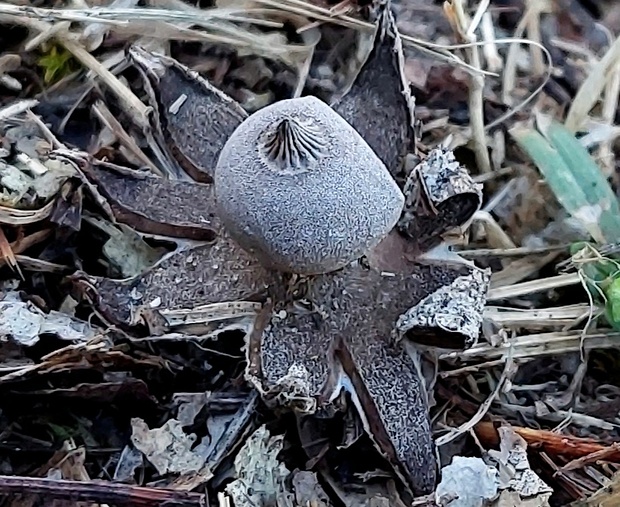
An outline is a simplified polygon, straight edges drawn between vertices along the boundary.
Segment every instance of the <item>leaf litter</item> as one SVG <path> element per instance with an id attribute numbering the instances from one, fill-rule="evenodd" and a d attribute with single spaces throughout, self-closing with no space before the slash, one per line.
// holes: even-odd
<path id="1" fill-rule="evenodd" d="M 2 273 L 0 380 L 3 430 L 0 493 L 7 505 L 38 502 L 151 505 L 272 505 L 392 505 L 517 505 L 613 505 L 618 461 L 618 303 L 616 135 L 618 83 L 616 18 L 606 3 L 557 2 L 555 8 L 451 0 L 442 7 L 416 1 L 332 2 L 261 0 L 194 7 L 181 2 L 24 5 L 13 1 L 0 6 L 0 24 L 9 27 L 0 56 L 0 269 Z M 234 243 L 219 221 L 212 180 L 220 149 L 237 125 L 264 104 L 305 94 L 320 96 L 361 133 L 404 191 L 407 203 L 397 227 L 375 250 L 338 272 L 303 278 L 270 271 Z M 555 72 L 546 74 L 543 49 L 553 56 Z"/>

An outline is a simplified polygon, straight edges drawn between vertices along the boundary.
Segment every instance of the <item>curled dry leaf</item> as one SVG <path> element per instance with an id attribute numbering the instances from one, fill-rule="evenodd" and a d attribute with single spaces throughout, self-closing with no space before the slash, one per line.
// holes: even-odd
<path id="1" fill-rule="evenodd" d="M 53 334 L 64 340 L 86 342 L 94 337 L 95 331 L 87 323 L 63 313 L 53 310 L 47 313 L 39 309 L 32 303 L 22 301 L 17 293 L 9 292 L 0 300 L 0 336 L 8 337 L 25 346 L 32 346 L 38 342 L 42 334 Z"/>
<path id="2" fill-rule="evenodd" d="M 187 435 L 183 430 L 180 422 L 174 419 L 168 420 L 161 428 L 149 429 L 146 423 L 138 418 L 132 418 L 132 433 L 131 440 L 134 446 L 143 453 L 160 474 L 175 472 L 184 473 L 192 471 L 199 471 L 205 464 L 205 458 L 191 450 L 196 439 L 196 434 Z"/>
<path id="3" fill-rule="evenodd" d="M 192 71 L 171 58 L 146 52 L 137 46 L 129 48 L 129 55 L 136 68 L 142 73 L 150 104 L 156 112 L 151 122 L 159 145 L 186 172 L 196 181 L 211 183 L 220 151 L 230 136 L 248 115 L 239 104 L 205 80 L 196 72 Z"/>
<path id="4" fill-rule="evenodd" d="M 153 266 L 167 252 L 166 248 L 153 248 L 133 229 L 122 224 L 115 226 L 108 222 L 95 217 L 87 216 L 83 220 L 109 237 L 103 246 L 102 253 L 116 273 L 123 279 L 142 274 Z"/>
<path id="5" fill-rule="evenodd" d="M 548 505 L 548 501 L 553 491 L 531 468 L 529 462 L 527 454 L 527 444 L 524 438 L 522 437 L 509 426 L 503 426 L 497 429 L 500 437 L 500 451 L 490 450 L 489 454 L 498 464 L 500 482 L 499 486 L 500 490 L 508 490 L 517 494 L 523 500 L 538 496 L 541 502 L 539 505 Z"/>
<path id="6" fill-rule="evenodd" d="M 397 336 L 405 335 L 415 342 L 428 344 L 445 348 L 455 348 L 459 349 L 468 348 L 474 345 L 482 325 L 485 296 L 484 288 L 489 286 L 490 278 L 490 270 L 473 269 L 469 272 L 456 278 L 449 284 L 444 285 L 410 308 L 398 318 L 395 330 Z"/>

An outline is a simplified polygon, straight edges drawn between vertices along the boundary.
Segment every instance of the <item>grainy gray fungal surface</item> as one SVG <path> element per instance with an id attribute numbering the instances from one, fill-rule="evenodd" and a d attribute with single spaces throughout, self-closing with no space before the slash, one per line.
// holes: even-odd
<path id="1" fill-rule="evenodd" d="M 188 182 L 166 179 L 149 175 L 138 175 L 135 171 L 122 174 L 95 162 L 92 166 L 83 166 L 84 172 L 109 204 L 116 219 L 120 222 L 129 224 L 138 231 L 165 236 L 213 242 L 220 227 L 220 221 L 216 214 L 216 207 L 213 186 L 194 182 Z"/>
<path id="2" fill-rule="evenodd" d="M 404 196 L 381 161 L 356 131 L 326 104 L 313 97 L 280 101 L 256 112 L 233 133 L 221 152 L 215 175 L 215 186 L 220 216 L 226 228 L 242 247 L 255 255 L 266 265 L 285 271 L 306 274 L 316 274 L 335 270 L 358 258 L 387 235 L 400 217 Z"/>
<path id="3" fill-rule="evenodd" d="M 158 302 L 158 307 L 168 309 L 193 308 L 213 302 L 263 299 L 260 295 L 265 293 L 267 288 L 279 279 L 278 275 L 265 269 L 251 256 L 238 247 L 229 237 L 220 236 L 216 243 L 177 253 L 164 260 L 145 275 L 127 280 L 117 280 L 91 277 L 90 282 L 98 292 L 100 309 L 106 308 L 120 320 L 128 321 L 132 310 L 138 307 Z"/>
<path id="4" fill-rule="evenodd" d="M 368 435 L 411 493 L 426 494 L 435 487 L 436 469 L 426 392 L 415 365 L 396 334 L 424 332 L 433 337 L 457 327 L 467 337 L 480 331 L 476 313 L 489 280 L 476 278 L 474 265 L 463 263 L 422 263 L 414 259 L 441 233 L 466 221 L 479 204 L 479 191 L 461 185 L 463 175 L 448 157 L 431 157 L 407 183 L 407 212 L 402 214 L 406 198 L 393 178 L 412 140 L 413 102 L 402 74 L 402 48 L 388 4 L 381 6 L 375 47 L 351 89 L 337 105 L 348 120 L 314 97 L 279 101 L 248 117 L 235 102 L 175 62 L 139 51 L 131 55 L 146 77 L 152 104 L 157 113 L 156 130 L 179 164 L 195 179 L 214 180 L 215 214 L 222 222 L 210 244 L 174 253 L 143 275 L 125 281 L 85 278 L 77 282 L 103 314 L 122 324 L 135 323 L 136 308 L 147 325 L 166 332 L 167 318 L 173 310 L 192 309 L 211 303 L 256 302 L 255 325 L 247 337 L 247 379 L 271 406 L 291 407 L 308 419 L 332 416 L 341 407 L 339 393 L 347 390 Z M 170 185 L 173 196 L 158 195 L 163 187 L 142 182 L 122 191 L 111 178 L 107 195 L 111 204 L 132 210 L 134 221 L 142 208 L 154 224 L 164 228 L 177 214 L 165 210 L 187 200 L 198 186 L 188 183 L 188 192 Z M 201 208 L 210 215 L 214 194 L 205 188 L 202 202 L 196 198 L 196 213 L 187 214 L 189 223 L 196 222 Z M 155 209 L 144 193 L 150 190 L 164 209 Z M 400 232 L 395 227 L 401 217 L 407 222 Z M 471 279 L 476 287 L 463 286 Z"/>
<path id="5" fill-rule="evenodd" d="M 308 371 L 305 396 L 316 398 L 316 407 L 326 406 L 339 388 L 339 371 L 344 371 L 352 380 L 355 393 L 361 402 L 359 410 L 368 425 L 367 430 L 379 449 L 397 469 L 405 470 L 402 476 L 417 493 L 431 491 L 435 478 L 435 464 L 425 395 L 413 364 L 402 348 L 390 338 L 399 316 L 428 296 L 471 270 L 471 266 L 449 267 L 416 264 L 411 266 L 408 274 L 383 274 L 356 264 L 343 271 L 312 277 L 296 301 L 275 309 L 273 318 L 264 320 L 262 329 L 257 329 L 249 339 L 249 378 L 260 390 L 269 394 L 279 394 L 282 386 L 281 379 L 289 375 L 291 368 Z"/>
<path id="6" fill-rule="evenodd" d="M 387 3 L 380 7 L 374 44 L 373 48 L 347 92 L 331 106 L 356 129 L 385 164 L 389 171 L 395 176 L 401 171 L 406 153 L 413 149 L 414 139 L 413 127 L 415 100 L 410 92 L 410 86 L 404 75 L 404 59 L 401 39 L 391 10 Z"/>
<path id="7" fill-rule="evenodd" d="M 247 116 L 246 112 L 240 105 L 200 76 L 197 72 L 192 71 L 171 58 L 146 52 L 135 46 L 130 49 L 129 54 L 133 62 L 143 75 L 146 89 L 149 94 L 151 106 L 155 109 L 157 120 L 155 129 L 159 135 L 158 141 L 170 154 L 177 164 L 195 180 L 207 183 L 213 181 L 213 174 L 221 149 L 232 133 Z"/>

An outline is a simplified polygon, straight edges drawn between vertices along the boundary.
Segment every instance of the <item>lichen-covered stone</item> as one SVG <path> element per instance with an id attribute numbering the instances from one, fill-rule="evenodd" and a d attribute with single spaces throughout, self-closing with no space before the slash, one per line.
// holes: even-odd
<path id="1" fill-rule="evenodd" d="M 313 96 L 277 102 L 255 113 L 237 128 L 223 148 L 216 168 L 214 182 L 220 217 L 228 231 L 241 246 L 258 257 L 261 262 L 275 269 L 304 274 L 318 274 L 336 270 L 358 258 L 384 238 L 397 222 L 404 204 L 404 196 L 382 162 L 357 132 L 330 107 Z"/>

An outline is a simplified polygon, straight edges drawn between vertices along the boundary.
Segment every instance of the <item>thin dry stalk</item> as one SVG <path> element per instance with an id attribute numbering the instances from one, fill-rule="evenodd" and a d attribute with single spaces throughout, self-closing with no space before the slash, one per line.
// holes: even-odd
<path id="1" fill-rule="evenodd" d="M 487 301 L 493 301 L 517 297 L 534 293 L 568 286 L 577 284 L 581 284 L 581 279 L 579 273 L 569 273 L 547 278 L 540 279 L 502 287 L 492 287 L 489 291 L 487 297 Z"/>
<path id="2" fill-rule="evenodd" d="M 601 119 L 606 125 L 613 126 L 620 101 L 620 65 L 615 65 L 610 71 L 604 90 Z M 615 157 L 613 149 L 613 145 L 614 139 L 610 138 L 602 142 L 598 150 L 597 157 L 600 162 L 605 175 L 610 177 L 615 169 Z"/>
<path id="3" fill-rule="evenodd" d="M 92 110 L 102 123 L 115 134 L 122 146 L 123 146 L 155 174 L 161 177 L 164 176 L 163 172 L 148 158 L 134 140 L 132 136 L 129 135 L 107 107 L 103 101 L 99 101 L 93 106 Z"/>
<path id="4" fill-rule="evenodd" d="M 6 16 L 6 8 L 11 6 L 0 6 L 0 18 L 4 17 L 13 22 L 46 34 L 52 31 L 56 40 L 61 44 L 85 67 L 91 71 L 116 95 L 125 111 L 141 128 L 147 129 L 149 125 L 148 120 L 148 115 L 150 108 L 144 105 L 133 93 L 130 89 L 126 86 L 83 47 L 66 33 L 56 32 L 53 24 L 13 14 Z"/>
<path id="5" fill-rule="evenodd" d="M 514 359 L 532 359 L 538 357 L 558 355 L 577 352 L 583 350 L 611 349 L 620 347 L 620 332 L 594 333 L 583 335 L 582 331 L 558 331 L 560 332 L 541 333 L 515 337 L 497 346 L 489 344 L 481 344 L 464 351 L 451 351 L 440 355 L 439 359 L 445 360 L 452 359 L 457 359 L 461 361 L 470 361 L 474 360 L 489 361 L 505 357 L 511 352 Z"/>
<path id="6" fill-rule="evenodd" d="M 543 329 L 553 327 L 558 327 L 563 328 L 567 326 L 573 327 L 577 324 L 590 316 L 591 308 L 590 304 L 578 304 L 552 308 L 528 309 L 519 309 L 491 306 L 487 306 L 484 311 L 484 317 L 503 327 L 522 328 L 530 330 Z"/>
<path id="7" fill-rule="evenodd" d="M 516 81 L 517 66 L 519 45 L 515 44 L 510 46 L 506 59 L 502 82 L 502 101 L 510 106 L 513 102 L 512 94 Z M 527 28 L 533 24 L 532 19 L 538 19 L 542 13 L 550 12 L 551 8 L 547 1 L 538 0 L 534 2 L 528 3 L 527 8 L 514 33 L 514 38 L 518 39 L 522 39 Z"/>
<path id="8" fill-rule="evenodd" d="M 541 4 L 541 0 L 528 0 L 527 7 L 528 9 L 532 8 L 536 5 L 535 10 L 536 14 L 529 17 L 527 24 L 527 31 L 528 39 L 536 42 L 541 43 L 540 26 Z M 541 76 L 544 74 L 545 68 L 542 51 L 535 44 L 530 46 L 531 63 L 532 71 L 535 76 Z"/>
<path id="9" fill-rule="evenodd" d="M 489 153 L 487 147 L 484 119 L 483 97 L 484 91 L 484 78 L 480 73 L 470 74 L 469 91 L 469 110 L 473 149 L 478 167 L 481 173 L 488 173 L 492 171 Z M 489 0 L 481 1 L 473 20 L 469 20 L 463 5 L 463 0 L 455 0 L 444 3 L 444 9 L 461 39 L 471 45 L 465 49 L 468 62 L 473 68 L 482 69 L 479 47 L 475 44 L 477 40 L 475 33 L 482 16 L 489 6 Z"/>
<path id="10" fill-rule="evenodd" d="M 36 106 L 39 102 L 36 100 L 21 100 L 4 107 L 0 109 L 0 121 L 4 121 L 19 115 L 32 108 Z"/>
<path id="11" fill-rule="evenodd" d="M 482 36 L 484 39 L 485 44 L 483 47 L 483 51 L 487 65 L 487 66 L 491 71 L 499 73 L 503 65 L 503 60 L 498 51 L 497 45 L 495 41 L 496 39 L 495 29 L 491 13 L 485 12 L 482 18 L 480 27 Z"/>
<path id="12" fill-rule="evenodd" d="M 476 426 L 484 417 L 499 394 L 509 380 L 513 373 L 513 368 L 514 364 L 511 357 L 508 356 L 502 373 L 500 378 L 492 392 L 485 400 L 471 419 L 457 428 L 453 428 L 447 433 L 436 439 L 435 443 L 438 448 L 453 441 L 461 435 L 468 432 Z"/>
<path id="13" fill-rule="evenodd" d="M 517 247 L 512 240 L 504 230 L 500 226 L 490 213 L 479 209 L 474 215 L 472 219 L 472 223 L 480 224 L 484 229 L 486 235 L 487 241 L 491 248 L 513 249 Z"/>

